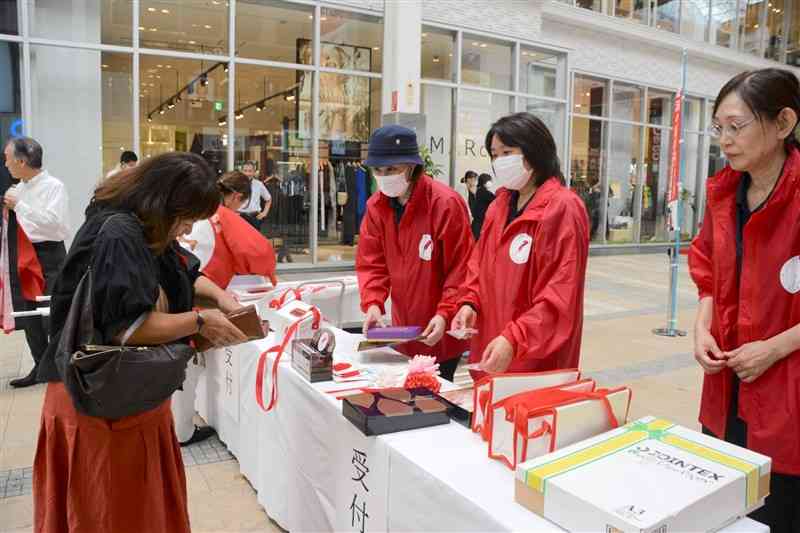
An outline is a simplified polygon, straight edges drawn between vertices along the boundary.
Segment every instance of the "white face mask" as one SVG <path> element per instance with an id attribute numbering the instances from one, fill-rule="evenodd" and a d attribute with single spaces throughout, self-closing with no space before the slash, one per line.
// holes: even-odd
<path id="1" fill-rule="evenodd" d="M 379 189 L 385 196 L 392 198 L 396 198 L 402 196 L 407 191 L 409 184 L 406 179 L 405 173 L 398 174 L 376 176 Z"/>
<path id="2" fill-rule="evenodd" d="M 493 166 L 495 177 L 497 181 L 497 187 L 504 187 L 513 190 L 519 190 L 527 184 L 531 176 L 531 171 L 526 169 L 523 164 L 523 157 L 521 153 L 497 158 L 493 162 Z"/>

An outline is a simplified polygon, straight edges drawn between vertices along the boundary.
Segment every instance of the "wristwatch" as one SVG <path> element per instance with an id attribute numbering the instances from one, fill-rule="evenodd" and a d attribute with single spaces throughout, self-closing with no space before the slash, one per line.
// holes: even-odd
<path id="1" fill-rule="evenodd" d="M 204 325 L 205 325 L 205 321 L 200 311 L 196 311 L 196 319 L 197 329 L 198 333 L 199 333 Z"/>

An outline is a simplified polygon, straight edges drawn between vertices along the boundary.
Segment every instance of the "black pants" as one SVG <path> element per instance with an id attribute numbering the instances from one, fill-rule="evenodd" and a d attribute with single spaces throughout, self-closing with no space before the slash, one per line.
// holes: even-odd
<path id="1" fill-rule="evenodd" d="M 34 247 L 45 278 L 46 285 L 45 294 L 50 295 L 54 284 L 66 256 L 65 243 L 48 241 L 41 243 L 34 243 Z M 49 319 L 42 317 L 30 317 L 23 319 L 18 319 L 19 326 L 24 329 L 28 345 L 36 365 L 39 363 L 49 342 Z M 40 303 L 30 302 L 26 307 L 32 310 L 38 307 L 46 307 L 48 303 Z"/>
<path id="2" fill-rule="evenodd" d="M 800 533 L 800 477 L 772 472 L 770 483 L 770 494 L 766 499 L 764 506 L 750 514 L 749 517 L 770 527 L 771 533 Z M 738 417 L 739 380 L 734 375 L 733 382 L 733 390 L 726 427 L 726 433 L 723 440 L 747 449 L 747 430 L 746 423 Z M 715 436 L 709 429 L 703 426 L 703 433 L 708 435 Z"/>
<path id="3" fill-rule="evenodd" d="M 453 382 L 455 372 L 461 357 L 457 357 L 450 360 L 444 362 L 440 362 L 439 365 L 440 376 L 444 379 Z"/>
<path id="4" fill-rule="evenodd" d="M 240 213 L 241 216 L 252 226 L 258 231 L 260 232 L 262 221 L 257 218 L 257 214 L 253 213 Z"/>

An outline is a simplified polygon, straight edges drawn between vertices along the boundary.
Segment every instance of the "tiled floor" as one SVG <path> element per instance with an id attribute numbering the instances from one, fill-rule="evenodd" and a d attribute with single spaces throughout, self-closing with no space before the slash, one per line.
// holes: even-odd
<path id="1" fill-rule="evenodd" d="M 586 373 L 596 378 L 601 385 L 629 385 L 633 390 L 632 417 L 655 414 L 695 428 L 700 393 L 701 373 L 691 355 L 691 335 L 681 338 L 655 337 L 650 330 L 666 325 L 665 311 L 668 295 L 668 267 L 665 255 L 641 255 L 637 256 L 594 257 L 590 259 L 586 295 L 582 366 Z M 30 531 L 32 526 L 31 469 L 36 443 L 44 386 L 15 391 L 8 386 L 8 380 L 27 373 L 31 363 L 22 333 L 0 336 L 0 533 Z M 182 450 L 188 481 L 190 515 L 194 532 L 280 531 L 258 504 L 253 489 L 239 472 L 238 463 L 217 438 Z M 679 291 L 679 327 L 689 330 L 693 320 L 696 298 L 684 264 L 681 268 Z"/>

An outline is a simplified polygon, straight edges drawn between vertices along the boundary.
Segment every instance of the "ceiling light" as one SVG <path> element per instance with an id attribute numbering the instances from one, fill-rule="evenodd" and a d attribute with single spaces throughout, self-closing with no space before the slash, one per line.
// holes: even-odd
<path id="1" fill-rule="evenodd" d="M 147 29 L 143 26 L 139 26 L 139 30 L 141 31 L 145 31 Z"/>
<path id="2" fill-rule="evenodd" d="M 321 19 L 321 21 L 327 21 L 327 17 L 326 16 L 322 16 Z"/>
<path id="3" fill-rule="evenodd" d="M 175 101 L 177 103 L 183 102 L 182 101 L 182 97 L 181 99 L 180 93 L 176 96 Z"/>
<path id="4" fill-rule="evenodd" d="M 212 0 L 212 4 L 215 5 L 220 5 L 220 2 L 217 0 Z"/>
<path id="5" fill-rule="evenodd" d="M 472 45 L 474 46 L 478 46 L 481 44 L 477 42 L 472 42 Z"/>
<path id="6" fill-rule="evenodd" d="M 264 108 L 264 106 L 263 104 L 259 104 L 255 106 L 257 107 L 256 108 L 257 112 L 262 112 Z"/>
<path id="7" fill-rule="evenodd" d="M 218 122 L 218 126 L 225 126 L 227 123 L 228 122 L 224 119 L 220 119 Z"/>
<path id="8" fill-rule="evenodd" d="M 159 109 L 159 114 L 163 115 L 165 114 L 165 110 L 163 107 Z"/>
<path id="9" fill-rule="evenodd" d="M 575 106 L 576 108 L 580 108 L 581 106 L 580 104 L 576 104 Z"/>
<path id="10" fill-rule="evenodd" d="M 238 120 L 244 117 L 244 113 L 240 111 L 235 117 L 237 121 Z"/>
<path id="11" fill-rule="evenodd" d="M 284 97 L 287 102 L 291 102 L 295 100 L 295 96 L 292 94 L 288 94 Z"/>
<path id="12" fill-rule="evenodd" d="M 163 65 L 161 64 L 157 64 L 156 67 L 159 68 L 163 68 Z"/>
<path id="13" fill-rule="evenodd" d="M 485 43 L 481 43 L 483 44 L 480 44 L 481 49 L 482 48 L 486 48 L 488 45 Z"/>
<path id="14" fill-rule="evenodd" d="M 152 28 L 150 28 L 151 33 L 152 32 L 154 32 L 158 31 L 158 29 L 154 27 Z"/>
<path id="15" fill-rule="evenodd" d="M 591 93 L 590 92 L 586 92 L 585 95 L 587 96 L 591 96 Z"/>
<path id="16" fill-rule="evenodd" d="M 204 87 L 208 85 L 208 79 L 206 75 L 204 75 L 206 74 L 202 75 L 200 80 L 201 86 L 205 86 Z"/>
<path id="17" fill-rule="evenodd" d="M 426 33 L 422 33 L 422 37 L 428 37 L 428 34 Z"/>
<path id="18" fill-rule="evenodd" d="M 453 57 L 453 54 L 451 53 L 447 54 L 450 56 L 448 57 Z"/>
<path id="19" fill-rule="evenodd" d="M 164 68 L 171 69 L 172 67 L 172 66 L 168 64 L 164 66 L 166 67 Z"/>
<path id="20" fill-rule="evenodd" d="M 188 44 L 192 45 L 196 44 L 196 41 L 191 40 L 187 42 L 189 43 Z"/>
<path id="21" fill-rule="evenodd" d="M 147 119 L 147 123 L 148 121 L 149 123 L 152 122 L 152 116 L 150 115 L 148 115 Z"/>
<path id="22" fill-rule="evenodd" d="M 172 109 L 175 107 L 175 103 L 174 100 L 170 99 L 167 105 L 168 109 Z"/>
<path id="23" fill-rule="evenodd" d="M 755 24 L 753 27 L 755 28 L 753 29 L 757 29 L 759 28 L 759 24 Z"/>
<path id="24" fill-rule="evenodd" d="M 169 14 L 171 12 L 167 9 L 163 9 L 162 8 L 161 13 L 165 14 Z"/>
<path id="25" fill-rule="evenodd" d="M 229 71 L 229 67 L 228 64 L 225 64 L 224 67 L 224 72 L 228 73 L 227 72 Z"/>
<path id="26" fill-rule="evenodd" d="M 432 59 L 434 63 L 439 63 L 440 61 L 440 60 L 439 56 L 434 56 L 433 59 Z"/>
<path id="27" fill-rule="evenodd" d="M 310 20 L 313 19 L 313 15 L 308 15 L 308 17 Z"/>
<path id="28" fill-rule="evenodd" d="M 207 24 L 203 26 L 205 27 L 203 28 L 208 29 L 212 29 L 212 26 Z"/>
<path id="29" fill-rule="evenodd" d="M 110 66 L 106 64 L 102 64 L 101 67 L 103 68 L 107 68 Z"/>
<path id="30" fill-rule="evenodd" d="M 156 8 L 152 7 L 149 7 L 148 10 L 150 12 L 156 12 Z"/>
<path id="31" fill-rule="evenodd" d="M 380 47 L 376 46 L 372 48 L 374 49 L 372 50 L 376 51 L 380 50 Z"/>

